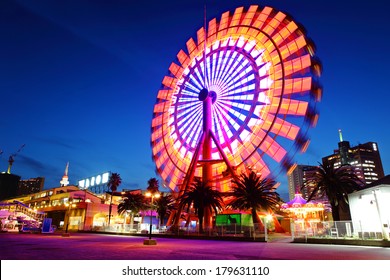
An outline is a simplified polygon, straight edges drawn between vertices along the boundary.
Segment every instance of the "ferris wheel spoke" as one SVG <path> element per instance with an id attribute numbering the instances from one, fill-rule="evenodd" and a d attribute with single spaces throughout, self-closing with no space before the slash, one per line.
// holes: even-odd
<path id="1" fill-rule="evenodd" d="M 202 120 L 202 117 L 201 112 L 192 113 L 191 111 L 191 113 L 186 115 L 186 117 L 179 120 L 178 121 L 179 131 L 181 132 L 186 131 L 190 131 L 199 126 Z"/>
<path id="2" fill-rule="evenodd" d="M 202 73 L 200 67 L 196 67 L 198 68 L 195 68 L 193 73 L 188 77 L 190 77 L 190 81 L 189 79 L 188 83 L 193 84 L 195 88 L 199 89 L 199 90 L 203 88 L 204 86 L 203 74 Z"/>
<path id="3" fill-rule="evenodd" d="M 219 60 L 220 62 L 218 66 L 218 70 L 216 73 L 215 77 L 215 81 L 219 83 L 225 84 L 224 77 L 225 74 L 228 70 L 230 66 L 231 61 L 227 61 L 229 60 L 225 57 L 221 57 Z"/>
<path id="4" fill-rule="evenodd" d="M 252 117 L 252 114 L 250 108 L 247 109 L 241 106 L 243 104 L 232 102 L 230 102 L 230 112 L 231 110 L 233 115 L 234 114 L 236 118 L 240 119 L 244 122 L 245 121 L 247 117 Z"/>
<path id="5" fill-rule="evenodd" d="M 187 98 L 195 100 L 199 99 L 198 98 L 198 96 L 200 88 L 195 85 L 194 85 L 189 82 L 184 85 L 183 84 L 183 88 L 180 93 L 182 99 L 183 98 Z"/>
<path id="6" fill-rule="evenodd" d="M 241 66 L 237 66 L 238 69 L 233 69 L 230 71 L 234 71 L 228 77 L 225 82 L 228 87 L 234 87 L 235 85 L 239 85 L 247 81 L 245 80 L 251 78 L 252 81 L 254 78 L 254 73 L 252 68 L 248 68 L 244 70 L 243 71 Z"/>
<path id="7" fill-rule="evenodd" d="M 195 103 L 193 99 L 192 99 L 186 103 L 182 101 L 178 102 L 177 106 L 176 104 L 177 110 L 177 114 L 179 115 L 183 115 L 181 114 L 187 113 L 190 111 L 196 111 L 200 110 L 201 105 L 200 107 L 199 103 Z"/>
<path id="8" fill-rule="evenodd" d="M 224 81 L 227 86 L 229 86 L 235 83 L 238 79 L 244 75 L 245 75 L 245 72 L 241 72 L 242 67 L 240 63 L 247 62 L 242 55 L 237 55 L 238 59 L 237 57 L 232 63 L 228 69 L 228 71 L 221 77 Z"/>
<path id="9" fill-rule="evenodd" d="M 223 129 L 232 134 L 232 137 L 237 134 L 239 127 L 240 129 L 239 123 L 235 119 L 234 115 L 229 112 L 230 111 L 225 111 L 225 113 L 220 115 L 220 117 L 223 121 L 224 124 Z"/>
<path id="10" fill-rule="evenodd" d="M 199 122 L 198 119 L 201 118 L 201 112 L 191 112 L 189 113 L 181 115 L 183 116 L 177 117 L 176 123 L 180 130 L 182 130 L 186 127 L 190 125 L 192 125 L 193 122 Z"/>
<path id="11" fill-rule="evenodd" d="M 190 143 L 194 141 L 193 137 L 196 135 L 198 135 L 198 129 L 200 129 L 202 120 L 201 115 L 197 115 L 191 120 L 185 123 L 182 124 L 184 125 L 180 125 L 178 129 L 182 139 L 182 142 L 185 142 Z"/>
<path id="12" fill-rule="evenodd" d="M 217 120 L 214 124 L 215 126 L 215 130 L 216 138 L 219 139 L 219 143 L 227 147 L 231 154 L 233 154 L 233 152 L 229 139 L 231 138 L 228 134 L 229 130 L 224 128 L 223 124 L 227 125 L 226 124 L 226 121 L 222 119 L 220 115 L 218 115 L 216 116 Z"/>
<path id="13" fill-rule="evenodd" d="M 224 66 L 219 75 L 218 80 L 220 80 L 226 83 L 226 80 L 229 79 L 229 75 L 234 74 L 232 71 L 233 66 L 238 55 L 237 53 L 228 51 L 230 52 L 227 53 L 231 53 L 231 54 L 230 58 L 226 58 L 226 59 L 224 62 Z"/>
<path id="14" fill-rule="evenodd" d="M 225 116 L 226 115 L 228 110 L 225 110 L 222 106 L 218 105 L 214 107 L 213 115 L 215 116 L 215 122 L 219 124 L 219 130 L 222 131 L 227 131 L 229 130 L 224 128 L 227 128 L 229 123 L 227 119 Z"/>
<path id="15" fill-rule="evenodd" d="M 193 129 L 190 130 L 189 139 L 189 145 L 193 148 L 195 148 L 196 144 L 197 144 L 202 131 L 201 127 L 199 124 L 198 126 L 194 126 Z"/>
<path id="16" fill-rule="evenodd" d="M 256 82 L 255 77 L 251 72 L 250 75 L 246 76 L 247 77 L 242 77 L 240 82 L 237 82 L 227 85 L 227 91 L 233 93 L 239 93 L 247 91 L 253 89 L 251 90 L 255 89 L 256 85 L 255 84 Z"/>
<path id="17" fill-rule="evenodd" d="M 224 101 L 225 102 L 235 101 L 238 102 L 249 104 L 253 104 L 254 100 L 254 98 L 257 94 L 257 90 L 253 89 L 254 90 L 247 90 L 244 88 L 243 87 L 242 91 L 230 91 L 222 95 L 219 99 Z"/>

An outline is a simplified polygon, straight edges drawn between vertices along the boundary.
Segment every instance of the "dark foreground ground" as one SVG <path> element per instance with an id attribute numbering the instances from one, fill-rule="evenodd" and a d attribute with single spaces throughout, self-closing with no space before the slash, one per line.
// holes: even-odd
<path id="1" fill-rule="evenodd" d="M 163 238 L 157 237 L 157 246 L 143 246 L 144 237 L 86 233 L 71 233 L 69 237 L 63 237 L 59 234 L 34 234 L 0 233 L 0 260 L 7 260 L 340 260 L 390 260 L 390 248 L 364 246 L 305 244 L 278 242 L 249 242 L 202 240 Z"/>

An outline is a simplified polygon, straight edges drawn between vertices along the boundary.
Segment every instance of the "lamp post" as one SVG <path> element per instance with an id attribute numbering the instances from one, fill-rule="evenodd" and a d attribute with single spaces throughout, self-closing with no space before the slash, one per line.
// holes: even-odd
<path id="1" fill-rule="evenodd" d="M 149 235 L 149 239 L 145 239 L 144 241 L 144 245 L 155 245 L 157 244 L 156 240 L 152 240 L 151 238 L 152 234 L 152 218 L 153 202 L 155 197 L 156 199 L 160 197 L 160 193 L 154 193 L 148 192 L 144 195 L 147 197 L 149 197 L 151 198 L 150 213 L 150 220 Z"/>
<path id="2" fill-rule="evenodd" d="M 85 206 L 84 222 L 83 225 L 83 231 L 86 231 L 86 224 L 87 218 L 88 208 L 88 204 L 92 202 L 89 198 L 84 200 Z"/>
<path id="3" fill-rule="evenodd" d="M 62 234 L 62 237 L 68 237 L 71 235 L 68 233 L 68 229 L 70 218 L 70 213 L 71 207 L 75 207 L 76 205 L 72 202 L 68 202 L 70 203 L 64 204 L 68 207 L 67 220 L 66 226 L 65 233 Z"/>

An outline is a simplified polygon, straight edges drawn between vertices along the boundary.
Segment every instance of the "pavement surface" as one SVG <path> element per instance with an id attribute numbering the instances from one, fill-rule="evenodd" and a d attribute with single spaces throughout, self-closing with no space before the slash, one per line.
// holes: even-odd
<path id="1" fill-rule="evenodd" d="M 390 260 L 390 248 L 362 246 L 310 244 L 302 244 L 283 242 L 259 242 L 225 241 L 182 239 L 156 237 L 157 245 L 144 245 L 143 241 L 148 238 L 140 236 L 132 236 L 108 234 L 80 233 L 70 233 L 70 237 L 63 237 L 59 234 L 36 234 L 0 233 L 0 260 L 7 260 Z"/>

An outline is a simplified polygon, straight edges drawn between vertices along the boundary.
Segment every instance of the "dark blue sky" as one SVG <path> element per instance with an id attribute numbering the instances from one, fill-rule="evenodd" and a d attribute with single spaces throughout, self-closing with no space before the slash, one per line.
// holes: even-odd
<path id="1" fill-rule="evenodd" d="M 234 11 L 235 7 L 252 5 L 270 6 L 290 14 L 298 22 L 302 23 L 317 46 L 317 54 L 323 64 L 324 69 L 321 81 L 324 87 L 324 96 L 320 106 L 320 118 L 317 127 L 309 132 L 312 142 L 305 155 L 296 154 L 297 163 L 314 165 L 337 148 L 339 127 L 343 130 L 344 139 L 350 141 L 352 145 L 373 141 L 378 143 L 386 175 L 390 169 L 390 142 L 388 106 L 389 102 L 389 69 L 390 33 L 387 22 L 390 4 L 377 0 L 367 2 L 331 0 L 240 1 L 236 0 L 194 1 L 83 1 L 17 1 L 1 0 L 0 5 L 0 151 L 0 171 L 6 171 L 8 157 L 24 144 L 24 148 L 16 157 L 11 171 L 24 179 L 39 176 L 46 177 L 45 189 L 58 186 L 67 162 L 70 161 L 69 178 L 71 183 L 77 184 L 78 180 L 105 171 L 118 172 L 123 179 L 122 188 L 145 188 L 149 179 L 156 176 L 151 155 L 150 139 L 152 111 L 161 82 L 178 52 L 203 24 L 204 3 L 207 5 L 207 21 L 217 17 L 218 21 L 224 11 Z M 283 197 L 286 192 L 286 177 L 282 175 L 280 191 Z"/>

